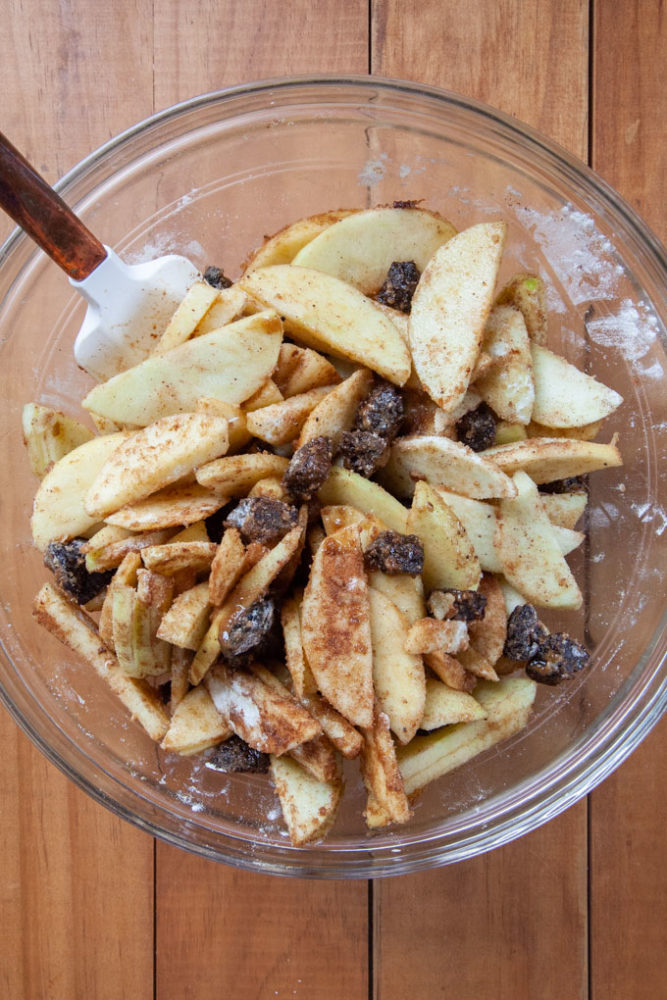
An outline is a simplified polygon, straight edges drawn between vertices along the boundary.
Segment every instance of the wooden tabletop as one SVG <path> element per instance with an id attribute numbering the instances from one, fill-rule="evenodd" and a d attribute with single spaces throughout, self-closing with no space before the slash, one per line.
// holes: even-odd
<path id="1" fill-rule="evenodd" d="M 666 996 L 667 861 L 667 726 L 660 726 L 621 769 L 589 797 L 543 828 L 489 855 L 433 872 L 379 881 L 318 883 L 250 874 L 207 862 L 153 840 L 87 798 L 40 755 L 3 711 L 0 715 L 0 996 L 13 1000 L 205 1000 L 303 997 L 309 1000 L 400 1000 L 454 996 L 461 1000 L 636 1000 Z M 665 238 L 663 132 L 665 34 L 661 0 L 425 0 L 197 0 L 25 0 L 5 5 L 0 30 L 1 127 L 49 179 L 55 179 L 103 141 L 151 113 L 196 94 L 255 79 L 313 72 L 372 73 L 438 85 L 480 99 L 532 124 L 591 164 L 635 206 L 659 235 Z M 0 219 L 0 237 L 10 230 Z"/>

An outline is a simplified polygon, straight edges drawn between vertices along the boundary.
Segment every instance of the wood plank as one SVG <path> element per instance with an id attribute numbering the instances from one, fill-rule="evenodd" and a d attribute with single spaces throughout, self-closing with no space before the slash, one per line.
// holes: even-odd
<path id="1" fill-rule="evenodd" d="M 107 1000 L 125 995 L 147 1000 L 153 996 L 153 841 L 90 800 L 45 760 L 4 711 L 0 713 L 0 740 L 2 821 L 0 825 L 0 994 L 13 1000 L 92 998 Z M 91 5 L 82 0 L 7 5 L 3 15 L 3 58 L 0 64 L 0 90 L 3 96 L 3 130 L 52 182 L 105 139 L 152 111 L 150 1 L 120 0 L 112 6 Z M 10 221 L 0 218 L 0 239 L 12 229 Z"/>
<path id="2" fill-rule="evenodd" d="M 667 826 L 667 729 L 663 723 L 613 776 L 592 794 L 590 816 L 591 860 L 592 1000 L 634 1000 L 663 993 L 667 970 L 663 931 L 667 922 L 667 869 L 665 865 L 665 830 Z M 667 111 L 661 68 L 664 61 L 666 24 L 662 5 L 654 0 L 633 0 L 620 6 L 605 0 L 595 5 L 593 78 L 594 92 L 593 166 L 633 204 L 659 236 L 666 237 L 665 212 L 664 124 Z"/>
<path id="3" fill-rule="evenodd" d="M 70 1000 L 74 997 L 114 1000 L 121 995 L 146 1000 L 153 997 L 153 847 L 151 839 L 94 802 L 54 768 L 17 729 L 4 711 L 0 720 L 0 800 L 3 804 L 0 838 L 0 995 L 17 1000 L 47 997 L 51 1000 Z"/>
<path id="4" fill-rule="evenodd" d="M 157 895 L 157 1000 L 215 1000 L 226 996 L 239 1000 L 256 1000 L 260 997 L 306 997 L 310 1000 L 364 1000 L 368 996 L 367 959 L 367 883 L 315 882 L 279 878 L 234 870 L 159 845 Z"/>
<path id="5" fill-rule="evenodd" d="M 453 992 L 463 1000 L 488 996 L 504 1000 L 587 996 L 587 828 L 586 805 L 583 801 L 553 822 L 511 845 L 471 861 L 425 874 L 375 883 L 374 956 L 378 995 L 384 1000 L 397 1000 L 407 995 L 445 996 Z M 420 5 L 419 16 L 403 22 L 403 6 L 396 0 L 385 0 L 373 6 L 373 71 L 384 75 L 415 79 L 471 96 L 496 106 L 545 131 L 581 157 L 586 157 L 588 119 L 587 4 L 576 0 L 560 3 L 541 0 L 528 4 L 489 0 L 467 5 L 429 0 Z"/>
<path id="6" fill-rule="evenodd" d="M 232 996 L 236 999 L 295 996 L 326 1000 L 342 997 L 359 1000 L 368 996 L 368 915 L 366 883 L 320 883 L 279 879 L 239 871 L 192 857 L 163 844 L 157 844 L 157 916 L 156 995 L 159 1000 L 187 997 L 196 1000 Z M 194 19 L 187 4 L 161 4 L 156 8 L 156 106 L 160 108 L 178 100 L 230 84 L 277 75 L 316 72 L 365 72 L 367 67 L 367 4 L 354 0 L 332 4 L 324 0 L 296 0 L 284 6 L 258 0 L 242 4 L 204 0 Z"/>
<path id="7" fill-rule="evenodd" d="M 572 1000 L 587 997 L 587 969 L 585 953 L 587 917 L 585 828 L 585 805 L 575 808 L 530 835 L 483 856 L 439 870 L 375 883 L 374 942 L 377 996 L 385 1000 L 402 1000 L 406 997 L 450 997 L 467 1000 L 492 997 L 496 1000 Z"/>

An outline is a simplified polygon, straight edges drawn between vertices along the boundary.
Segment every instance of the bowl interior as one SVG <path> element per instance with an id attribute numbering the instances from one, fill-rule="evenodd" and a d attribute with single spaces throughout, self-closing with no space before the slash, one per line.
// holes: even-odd
<path id="1" fill-rule="evenodd" d="M 35 486 L 21 440 L 20 419 L 23 403 L 36 400 L 80 416 L 79 403 L 91 381 L 73 365 L 72 346 L 84 309 L 57 268 L 16 234 L 0 253 L 0 374 L 4 412 L 0 605 L 2 694 L 20 723 L 59 766 L 109 806 L 168 840 L 233 863 L 284 873 L 344 876 L 395 873 L 469 856 L 527 831 L 581 796 L 627 755 L 658 718 L 665 705 L 663 597 L 666 516 L 662 505 L 659 474 L 665 415 L 663 377 L 666 309 L 661 290 L 660 254 L 647 231 L 627 207 L 585 169 L 526 130 L 474 104 L 411 86 L 362 80 L 301 82 L 246 88 L 197 100 L 151 120 L 89 158 L 64 181 L 62 193 L 96 234 L 132 262 L 173 251 L 188 255 L 197 265 L 218 264 L 235 277 L 246 255 L 268 235 L 297 218 L 332 208 L 355 208 L 419 198 L 461 228 L 492 217 L 507 220 L 509 233 L 501 281 L 519 270 L 539 271 L 549 288 L 550 346 L 622 393 L 625 404 L 605 425 L 601 440 L 618 431 L 626 465 L 591 476 L 585 544 L 569 559 L 586 599 L 581 613 L 544 614 L 545 621 L 586 641 L 594 655 L 591 669 L 562 689 L 540 689 L 532 721 L 524 732 L 426 789 L 407 828 L 368 835 L 361 816 L 364 800 L 356 766 L 349 766 L 344 808 L 326 843 L 301 852 L 289 846 L 271 787 L 263 777 L 224 777 L 206 767 L 204 758 L 186 759 L 164 754 L 136 727 L 104 684 L 48 635 L 36 629 L 30 614 L 33 595 L 48 575 L 30 541 L 29 518 Z"/>

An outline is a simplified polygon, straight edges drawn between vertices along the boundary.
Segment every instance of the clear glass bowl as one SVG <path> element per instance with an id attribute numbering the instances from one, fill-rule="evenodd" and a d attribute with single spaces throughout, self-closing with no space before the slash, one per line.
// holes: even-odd
<path id="1" fill-rule="evenodd" d="M 30 541 L 29 518 L 35 485 L 21 440 L 20 413 L 25 401 L 41 401 L 75 414 L 89 381 L 73 364 L 72 344 L 84 310 L 62 274 L 18 232 L 0 250 L 0 372 L 3 413 L 2 460 L 1 692 L 18 723 L 51 760 L 97 800 L 152 834 L 210 858 L 274 873 L 319 877 L 366 877 L 401 873 L 464 859 L 518 837 L 554 816 L 592 789 L 632 751 L 662 715 L 667 695 L 663 609 L 666 524 L 659 488 L 665 406 L 663 375 L 665 342 L 664 251 L 632 209 L 582 164 L 525 126 L 475 102 L 415 85 L 381 80 L 320 78 L 272 81 L 197 98 L 139 124 L 90 156 L 63 179 L 58 188 L 96 234 L 132 261 L 169 251 L 183 252 L 201 266 L 215 262 L 234 274 L 249 250 L 288 222 L 321 210 L 422 199 L 461 228 L 486 218 L 505 218 L 510 228 L 503 278 L 520 269 L 538 270 L 549 283 L 552 346 L 623 393 L 626 401 L 603 432 L 618 431 L 626 466 L 593 475 L 585 545 L 570 559 L 586 596 L 582 613 L 544 618 L 584 638 L 593 652 L 593 667 L 562 689 L 540 689 L 532 721 L 524 732 L 426 789 L 408 826 L 370 835 L 363 826 L 363 794 L 355 766 L 349 768 L 345 805 L 326 842 L 304 850 L 290 847 L 269 782 L 264 777 L 222 777 L 194 761 L 166 756 L 140 731 L 101 680 L 31 619 L 32 596 L 48 575 Z"/>

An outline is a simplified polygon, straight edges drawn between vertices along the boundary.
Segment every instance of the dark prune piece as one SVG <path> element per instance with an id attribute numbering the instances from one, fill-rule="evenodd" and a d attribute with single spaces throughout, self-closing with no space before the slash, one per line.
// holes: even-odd
<path id="1" fill-rule="evenodd" d="M 483 619 L 486 608 L 487 599 L 484 594 L 473 590 L 460 590 L 452 588 L 432 591 L 427 602 L 428 611 L 434 618 L 469 622 Z"/>
<path id="2" fill-rule="evenodd" d="M 532 680 L 550 685 L 555 685 L 569 679 L 588 664 L 591 656 L 586 649 L 566 633 L 555 633 L 547 635 L 539 645 L 538 651 L 530 660 L 526 667 L 526 673 Z"/>
<path id="3" fill-rule="evenodd" d="M 226 626 L 221 629 L 219 636 L 220 647 L 224 658 L 232 660 L 237 657 L 241 657 L 258 647 L 265 637 L 270 633 L 274 623 L 275 613 L 275 603 L 271 597 L 264 597 L 253 603 L 249 608 L 239 611 Z"/>
<path id="4" fill-rule="evenodd" d="M 217 746 L 207 761 L 205 766 L 211 769 L 225 773 L 266 773 L 269 768 L 270 759 L 269 755 L 249 746 L 246 742 L 236 735 L 232 736 Z"/>
<path id="5" fill-rule="evenodd" d="M 224 522 L 225 527 L 236 527 L 245 542 L 257 542 L 268 545 L 279 540 L 297 523 L 298 513 L 296 507 L 287 504 L 280 500 L 266 497 L 256 497 L 242 499 L 228 514 Z"/>
<path id="6" fill-rule="evenodd" d="M 333 451 L 331 439 L 323 435 L 310 440 L 295 452 L 284 475 L 282 482 L 291 499 L 298 503 L 310 500 L 328 477 L 331 466 Z"/>
<path id="7" fill-rule="evenodd" d="M 487 404 L 483 402 L 477 407 L 465 413 L 455 424 L 458 440 L 469 447 L 474 451 L 478 452 L 490 447 L 495 443 L 496 429 L 496 420 L 493 412 Z"/>
<path id="8" fill-rule="evenodd" d="M 424 563 L 424 548 L 417 535 L 405 535 L 391 530 L 387 530 L 379 534 L 364 551 L 364 560 L 366 568 L 371 571 L 378 570 L 390 575 L 405 574 L 416 576 L 422 572 Z"/>
<path id="9" fill-rule="evenodd" d="M 65 543 L 50 542 L 44 554 L 44 563 L 53 572 L 58 586 L 81 605 L 85 604 L 99 594 L 110 581 L 114 570 L 102 572 L 88 572 L 85 565 L 85 553 L 81 550 L 87 540 L 80 538 L 76 538 Z"/>
<path id="10" fill-rule="evenodd" d="M 218 289 L 224 289 L 230 287 L 233 283 L 230 279 L 226 277 L 222 269 L 215 266 L 208 266 L 205 270 L 203 276 L 204 280 L 210 285 Z"/>
<path id="11" fill-rule="evenodd" d="M 539 491 L 545 493 L 552 494 L 575 493 L 587 493 L 587 485 L 585 479 L 581 476 L 574 476 L 539 485 Z"/>
<path id="12" fill-rule="evenodd" d="M 503 653 L 507 658 L 517 661 L 524 661 L 529 660 L 538 653 L 540 643 L 548 637 L 548 630 L 539 620 L 535 608 L 530 604 L 516 606 L 509 616 L 507 624 L 507 634 Z"/>
<path id="13" fill-rule="evenodd" d="M 362 400 L 356 411 L 353 429 L 375 434 L 383 438 L 390 444 L 400 429 L 404 416 L 404 405 L 400 391 L 389 382 L 383 382 L 373 388 L 366 398 Z"/>
<path id="14" fill-rule="evenodd" d="M 386 439 L 377 434 L 359 430 L 353 430 L 342 435 L 339 450 L 343 457 L 343 463 L 346 468 L 368 478 L 387 463 L 390 449 Z"/>
<path id="15" fill-rule="evenodd" d="M 412 299 L 420 277 L 420 272 L 414 261 L 395 261 L 390 266 L 385 280 L 377 295 L 377 300 L 382 304 L 406 313 L 410 312 Z"/>

